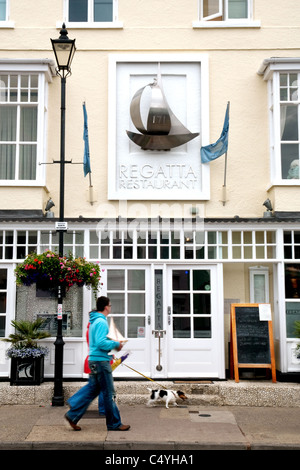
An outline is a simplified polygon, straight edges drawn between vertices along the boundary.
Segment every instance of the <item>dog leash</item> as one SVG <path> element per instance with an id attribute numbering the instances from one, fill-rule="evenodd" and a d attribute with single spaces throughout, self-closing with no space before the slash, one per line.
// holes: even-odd
<path id="1" fill-rule="evenodd" d="M 168 388 L 164 386 L 160 384 L 159 384 L 150 378 L 144 375 L 138 371 L 136 370 L 124 363 L 122 363 L 122 365 L 130 369 L 139 374 L 148 380 L 151 381 L 157 385 L 159 385 L 159 387 L 161 387 L 165 389 L 166 389 Z"/>

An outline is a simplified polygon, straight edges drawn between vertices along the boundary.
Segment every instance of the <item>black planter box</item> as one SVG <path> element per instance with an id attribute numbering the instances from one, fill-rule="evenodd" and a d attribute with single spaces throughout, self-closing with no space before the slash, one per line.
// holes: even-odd
<path id="1" fill-rule="evenodd" d="M 40 385 L 44 380 L 44 357 L 34 358 L 11 358 L 11 370 L 10 385 Z"/>

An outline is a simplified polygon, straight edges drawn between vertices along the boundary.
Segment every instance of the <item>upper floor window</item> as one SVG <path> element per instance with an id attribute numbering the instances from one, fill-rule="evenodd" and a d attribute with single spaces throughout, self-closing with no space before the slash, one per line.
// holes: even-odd
<path id="1" fill-rule="evenodd" d="M 300 99 L 298 90 L 300 81 L 300 60 L 296 58 L 295 59 L 281 58 L 272 58 L 264 61 L 258 73 L 264 76 L 265 80 L 268 80 L 269 92 L 270 139 L 270 154 L 271 184 L 298 185 L 300 181 L 299 174 L 300 148 L 300 132 L 299 128 L 300 118 Z"/>
<path id="2" fill-rule="evenodd" d="M 7 19 L 7 0 L 0 0 L 0 21 L 6 21 Z"/>
<path id="3" fill-rule="evenodd" d="M 194 26 L 210 27 L 235 26 L 259 26 L 259 22 L 253 22 L 253 0 L 199 0 L 199 16 L 200 24 L 194 23 Z"/>
<path id="4" fill-rule="evenodd" d="M 20 184 L 25 185 L 44 184 L 44 171 L 39 164 L 45 162 L 45 147 L 44 143 L 46 114 L 47 107 L 46 98 L 46 73 L 38 73 L 38 68 L 44 69 L 49 73 L 48 64 L 41 62 L 40 68 L 36 60 L 34 64 L 24 63 L 24 67 L 19 63 L 20 71 L 16 72 L 16 63 L 3 60 L 0 63 L 0 185 Z M 14 72 L 9 72 L 8 68 L 13 68 Z"/>
<path id="5" fill-rule="evenodd" d="M 14 26 L 14 22 L 9 20 L 9 6 L 10 0 L 0 0 L 0 28 L 13 28 Z"/>
<path id="6" fill-rule="evenodd" d="M 281 164 L 281 179 L 299 179 L 299 159 L 300 155 L 299 150 L 300 141 L 298 125 L 299 127 L 299 106 L 298 85 L 299 81 L 297 73 L 280 73 L 280 142 Z"/>
<path id="7" fill-rule="evenodd" d="M 5 74 L 0 76 L 0 180 L 32 180 L 36 179 L 37 152 L 37 115 L 38 93 L 38 75 L 23 75 Z"/>
<path id="8" fill-rule="evenodd" d="M 65 16 L 68 27 L 76 26 L 77 27 L 94 27 L 109 26 L 121 26 L 117 21 L 117 0 L 65 0 Z"/>

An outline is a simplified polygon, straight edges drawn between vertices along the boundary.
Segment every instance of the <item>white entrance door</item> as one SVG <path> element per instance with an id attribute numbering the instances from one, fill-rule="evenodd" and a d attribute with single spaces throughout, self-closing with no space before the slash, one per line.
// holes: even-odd
<path id="1" fill-rule="evenodd" d="M 114 266 L 103 268 L 101 280 L 103 284 L 101 294 L 109 297 L 112 306 L 111 310 L 111 314 L 118 329 L 121 333 L 128 341 L 121 352 L 114 354 L 118 357 L 129 351 L 130 355 L 124 364 L 115 369 L 114 374 L 115 377 L 130 377 L 138 379 L 143 378 L 136 371 L 138 371 L 148 377 L 151 373 L 151 314 L 152 310 L 151 299 L 151 268 L 148 266 L 137 266 L 133 265 L 128 267 L 120 266 Z M 110 322 L 109 316 L 107 321 Z"/>
<path id="2" fill-rule="evenodd" d="M 12 266 L 1 264 L 0 267 L 0 338 L 8 337 L 9 334 L 13 332 L 13 328 L 11 326 L 11 320 L 13 320 L 15 315 L 14 305 L 15 291 L 15 280 Z M 10 361 L 6 357 L 6 351 L 10 345 L 10 343 L 0 341 L 0 376 L 5 377 L 9 376 Z"/>
<path id="3" fill-rule="evenodd" d="M 223 298 L 222 270 L 220 265 L 211 266 L 173 266 L 168 268 L 167 323 L 166 327 L 167 345 L 167 361 L 168 377 L 175 377 L 220 378 L 225 378 L 224 347 Z"/>
<path id="4" fill-rule="evenodd" d="M 123 365 L 118 367 L 113 374 L 117 377 L 128 377 L 141 378 L 141 374 L 154 379 L 188 377 L 225 378 L 222 269 L 220 265 L 199 266 L 161 266 L 153 265 L 151 266 L 116 266 L 105 269 L 103 278 L 103 294 L 110 298 L 112 306 L 112 315 L 118 328 L 128 341 L 123 351 L 131 350 L 130 356 Z"/>

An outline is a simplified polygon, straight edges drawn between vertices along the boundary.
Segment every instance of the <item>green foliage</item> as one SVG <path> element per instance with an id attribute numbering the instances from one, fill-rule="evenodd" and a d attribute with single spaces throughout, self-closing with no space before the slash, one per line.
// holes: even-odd
<path id="1" fill-rule="evenodd" d="M 295 321 L 295 333 L 298 338 L 300 338 L 300 321 Z"/>
<path id="2" fill-rule="evenodd" d="M 32 322 L 24 320 L 16 321 L 17 320 L 10 322 L 15 329 L 15 333 L 10 334 L 8 338 L 4 338 L 3 341 L 10 342 L 14 345 L 15 348 L 37 348 L 37 341 L 52 336 L 48 332 L 40 330 L 45 320 L 39 318 Z"/>
<path id="3" fill-rule="evenodd" d="M 75 284 L 79 286 L 84 286 L 91 287 L 96 293 L 100 282 L 100 268 L 99 264 L 89 262 L 84 258 L 74 258 L 73 256 L 65 257 L 60 257 L 58 254 L 51 251 L 47 251 L 41 254 L 32 253 L 28 255 L 24 261 L 15 268 L 16 281 L 18 285 L 30 285 L 34 283 L 38 283 L 40 288 L 45 289 L 57 288 L 59 285 L 68 289 Z"/>

